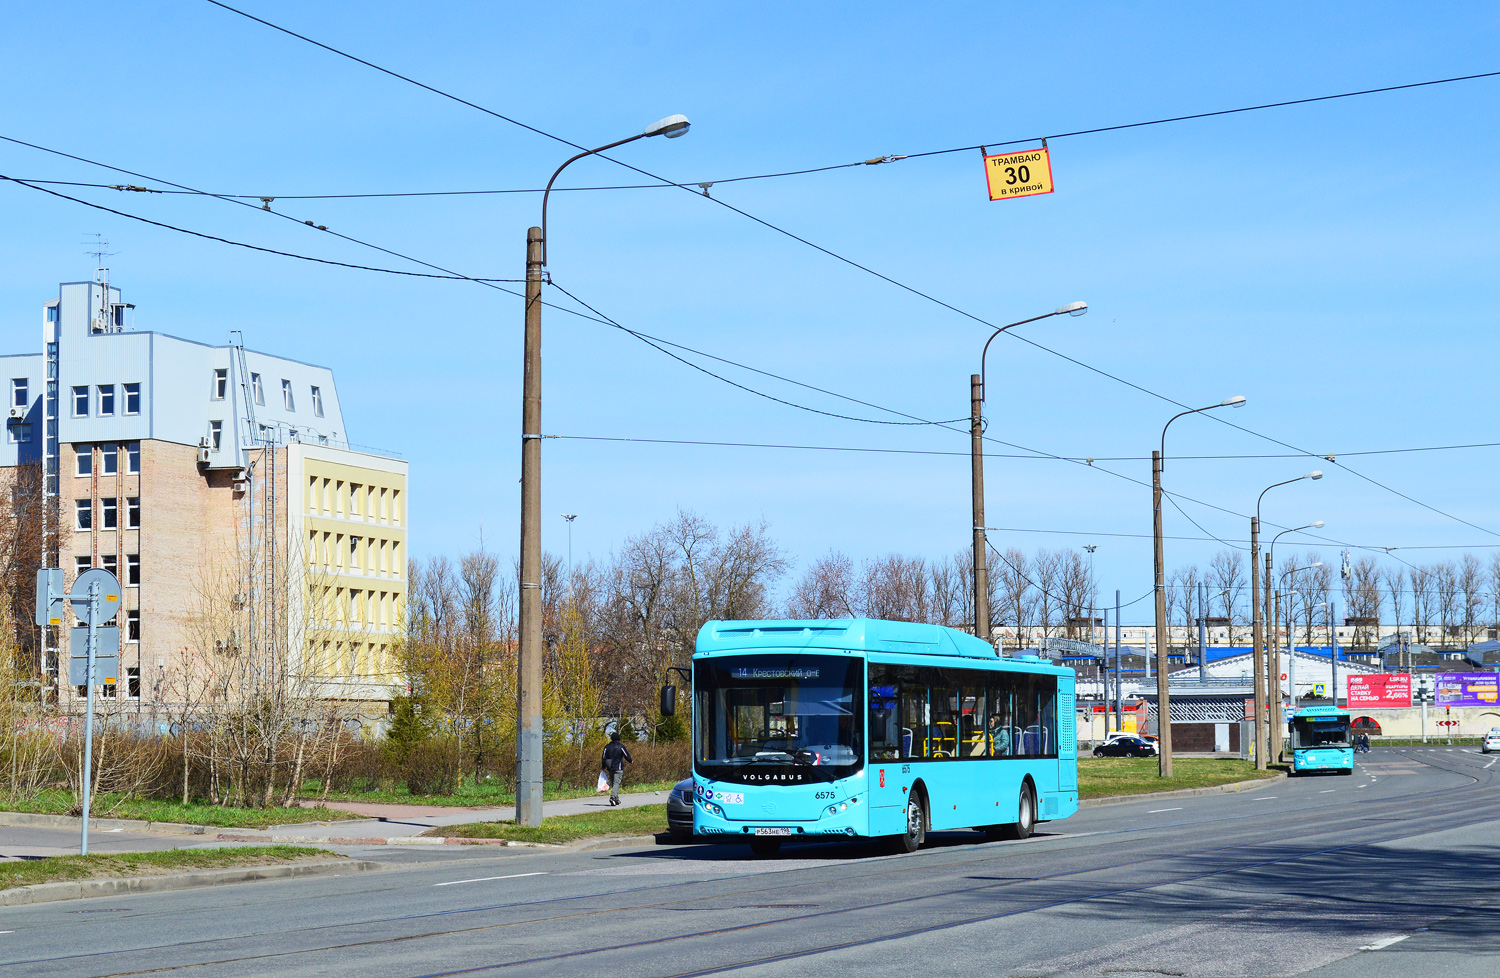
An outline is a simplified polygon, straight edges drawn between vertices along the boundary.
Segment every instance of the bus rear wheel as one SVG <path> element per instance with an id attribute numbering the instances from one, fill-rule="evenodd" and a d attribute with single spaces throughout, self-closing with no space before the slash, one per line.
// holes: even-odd
<path id="1" fill-rule="evenodd" d="M 750 847 L 753 854 L 762 857 L 769 857 L 777 854 L 781 845 L 781 839 L 776 837 L 753 837 L 750 841 Z"/>
<path id="2" fill-rule="evenodd" d="M 1017 819 L 1014 823 L 1000 826 L 999 835 L 1003 838 L 1022 840 L 1029 838 L 1033 833 L 1036 822 L 1036 801 L 1029 784 L 1022 784 L 1017 805 Z"/>
<path id="3" fill-rule="evenodd" d="M 911 853 L 917 851 L 925 841 L 926 821 L 921 796 L 914 792 L 908 797 L 906 827 L 905 833 L 892 837 L 892 846 L 897 853 Z"/>

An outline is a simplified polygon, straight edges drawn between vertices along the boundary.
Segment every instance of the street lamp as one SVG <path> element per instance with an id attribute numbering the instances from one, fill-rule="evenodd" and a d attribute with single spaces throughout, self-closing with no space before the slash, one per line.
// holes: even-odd
<path id="1" fill-rule="evenodd" d="M 658 135 L 674 138 L 686 133 L 690 124 L 685 116 L 674 115 L 656 122 L 638 134 L 577 154 L 559 166 L 547 183 L 542 204 L 541 226 L 527 229 L 521 480 L 521 542 L 519 588 L 518 710 L 516 820 L 521 825 L 539 826 L 542 820 L 543 748 L 542 692 L 542 653 L 540 471 L 541 415 L 541 299 L 542 274 L 546 261 L 547 207 L 553 183 L 567 166 L 579 159 L 640 139 Z"/>
<path id="2" fill-rule="evenodd" d="M 1255 693 L 1254 702 L 1255 753 L 1257 770 L 1267 769 L 1267 721 L 1266 710 L 1268 691 L 1263 636 L 1264 621 L 1262 613 L 1259 560 L 1259 534 L 1261 505 L 1265 494 L 1272 489 L 1304 480 L 1320 480 L 1323 475 L 1322 470 L 1314 470 L 1301 476 L 1267 486 L 1258 496 L 1255 515 L 1251 521 L 1251 567 L 1252 637 Z M 1267 576 L 1267 601 L 1269 597 L 1270 580 Z"/>
<path id="3" fill-rule="evenodd" d="M 971 375 L 971 471 L 975 636 L 990 641 L 986 543 L 983 492 L 983 427 L 982 408 L 985 392 L 985 364 L 990 343 L 1002 333 L 1014 327 L 1059 315 L 1079 316 L 1087 313 L 1087 304 L 1079 300 L 1064 305 L 1051 312 L 1005 325 L 996 329 L 984 346 L 981 357 L 981 374 Z"/>
<path id="4" fill-rule="evenodd" d="M 567 540 L 568 578 L 569 596 L 571 600 L 573 592 L 572 547 L 572 535 L 573 523 L 576 519 L 578 514 L 561 514 L 567 525 Z"/>
<path id="5" fill-rule="evenodd" d="M 1276 690 L 1275 709 L 1279 712 L 1282 706 L 1280 660 L 1280 611 L 1287 578 L 1302 571 L 1324 566 L 1320 560 L 1307 565 L 1292 568 L 1280 574 L 1271 615 L 1270 660 L 1271 683 Z M 1289 691 L 1294 710 L 1296 699 L 1295 672 L 1295 650 L 1291 640 L 1290 602 L 1288 602 L 1288 630 L 1289 660 L 1288 673 Z M 1282 746 L 1284 722 L 1279 717 L 1271 725 L 1271 753 L 1279 758 Z M 1274 548 L 1276 540 L 1285 533 L 1308 528 L 1319 528 L 1324 524 L 1321 520 L 1307 526 L 1284 531 L 1274 539 L 1268 551 L 1267 564 L 1268 570 L 1274 566 Z"/>
<path id="6" fill-rule="evenodd" d="M 1182 411 L 1170 418 L 1161 431 L 1160 451 L 1154 451 L 1152 456 L 1154 583 L 1158 702 L 1158 743 L 1159 776 L 1165 778 L 1172 777 L 1172 752 L 1169 705 L 1168 670 L 1168 639 L 1165 602 L 1161 476 L 1164 464 L 1165 439 L 1167 430 L 1174 421 L 1185 416 L 1224 407 L 1240 408 L 1247 402 L 1245 396 L 1235 395 L 1213 405 Z"/>

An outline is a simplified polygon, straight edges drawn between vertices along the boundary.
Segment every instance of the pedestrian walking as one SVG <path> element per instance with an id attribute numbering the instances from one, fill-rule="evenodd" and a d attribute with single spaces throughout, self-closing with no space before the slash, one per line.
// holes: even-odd
<path id="1" fill-rule="evenodd" d="M 619 729 L 611 730 L 610 741 L 604 749 L 602 760 L 602 768 L 609 775 L 610 789 L 609 803 L 613 806 L 621 805 L 619 796 L 625 763 L 634 763 L 629 751 L 621 741 Z"/>

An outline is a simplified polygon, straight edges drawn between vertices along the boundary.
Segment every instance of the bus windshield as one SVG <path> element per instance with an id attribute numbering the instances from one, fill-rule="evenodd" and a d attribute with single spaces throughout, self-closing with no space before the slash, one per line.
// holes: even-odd
<path id="1" fill-rule="evenodd" d="M 796 784 L 828 781 L 852 775 L 863 766 L 860 690 L 863 684 L 863 660 L 849 656 L 798 654 L 757 654 L 699 660 L 694 663 L 695 768 L 707 778 L 744 783 Z"/>
<path id="2" fill-rule="evenodd" d="M 1334 747 L 1347 745 L 1348 720 L 1342 717 L 1296 717 L 1293 721 L 1293 749 L 1300 749 L 1320 747 Z"/>

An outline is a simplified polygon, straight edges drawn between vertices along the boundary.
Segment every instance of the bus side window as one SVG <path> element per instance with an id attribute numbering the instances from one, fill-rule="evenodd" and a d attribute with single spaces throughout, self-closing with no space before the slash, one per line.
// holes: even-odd
<path id="1" fill-rule="evenodd" d="M 1011 699 L 1012 687 L 1011 676 L 1004 673 L 998 673 L 991 676 L 988 690 L 989 700 L 988 721 L 989 738 L 993 757 L 1008 757 L 1012 755 L 1011 717 Z"/>
<path id="2" fill-rule="evenodd" d="M 986 722 L 986 688 L 982 685 L 968 685 L 960 691 L 960 721 L 962 742 L 960 753 L 963 757 L 981 758 L 989 756 L 989 741 Z"/>
<path id="3" fill-rule="evenodd" d="M 900 687 L 902 710 L 902 757 L 926 757 L 928 752 L 929 716 L 928 691 L 926 687 L 912 684 L 904 684 Z"/>
<path id="4" fill-rule="evenodd" d="M 870 755 L 872 759 L 891 760 L 901 757 L 902 741 L 898 707 L 898 690 L 893 669 L 873 664 L 870 668 L 869 703 L 869 721 Z"/>
<path id="5" fill-rule="evenodd" d="M 958 755 L 959 732 L 958 690 L 951 687 L 935 687 L 930 690 L 932 717 L 928 756 L 936 758 L 952 758 Z"/>
<path id="6" fill-rule="evenodd" d="M 1046 756 L 1056 756 L 1058 752 L 1057 740 L 1056 679 L 1050 676 L 1038 676 L 1037 683 L 1041 703 L 1040 736 L 1040 753 Z"/>

